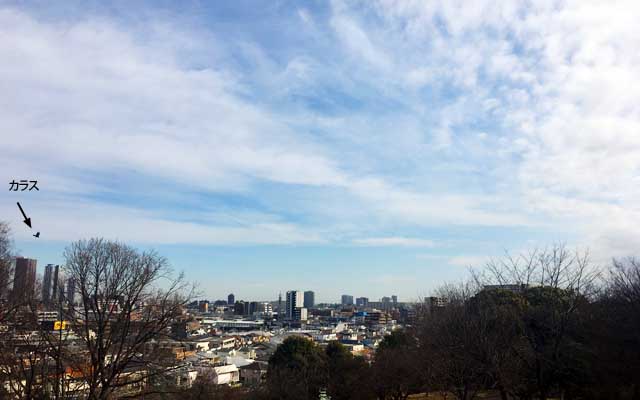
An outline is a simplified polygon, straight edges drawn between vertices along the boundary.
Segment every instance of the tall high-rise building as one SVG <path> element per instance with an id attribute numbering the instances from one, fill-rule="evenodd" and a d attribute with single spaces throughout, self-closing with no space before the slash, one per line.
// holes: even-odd
<path id="1" fill-rule="evenodd" d="M 251 301 L 253 302 L 249 302 L 248 311 L 246 314 L 249 315 L 253 315 L 259 312 L 260 312 L 260 303 L 256 301 Z"/>
<path id="2" fill-rule="evenodd" d="M 51 295 L 51 301 L 54 302 L 63 301 L 65 296 L 64 289 L 65 284 L 64 279 L 64 274 L 59 265 L 56 265 L 53 270 L 52 288 Z"/>
<path id="3" fill-rule="evenodd" d="M 352 295 L 342 295 L 341 300 L 341 304 L 344 305 L 352 305 L 354 304 Z"/>
<path id="4" fill-rule="evenodd" d="M 397 305 L 398 301 L 398 297 L 397 295 L 393 295 L 391 296 L 392 302 L 395 305 Z"/>
<path id="5" fill-rule="evenodd" d="M 51 289 L 53 277 L 53 264 L 48 264 L 45 266 L 45 270 L 43 278 L 42 289 L 42 300 L 45 304 L 49 304 L 51 300 Z"/>
<path id="6" fill-rule="evenodd" d="M 304 294 L 304 307 L 307 308 L 313 308 L 315 305 L 315 293 L 312 291 L 305 291 Z"/>
<path id="7" fill-rule="evenodd" d="M 290 320 L 294 319 L 295 315 L 295 309 L 303 307 L 303 291 L 292 290 L 294 291 L 286 291 L 286 297 L 285 312 L 286 318 Z"/>
<path id="8" fill-rule="evenodd" d="M 12 297 L 15 301 L 25 300 L 33 297 L 36 278 L 36 268 L 37 260 L 20 257 L 16 257 L 16 261 Z"/>
<path id="9" fill-rule="evenodd" d="M 66 293 L 66 299 L 69 303 L 69 304 L 73 305 L 75 300 L 75 282 L 72 277 L 67 280 Z"/>
<path id="10" fill-rule="evenodd" d="M 361 307 L 365 307 L 368 305 L 369 301 L 370 300 L 366 297 L 358 297 L 360 298 L 356 298 L 356 305 Z"/>
<path id="11" fill-rule="evenodd" d="M 235 297 L 233 293 L 232 293 L 228 295 L 227 302 L 228 305 L 234 305 L 235 303 Z"/>

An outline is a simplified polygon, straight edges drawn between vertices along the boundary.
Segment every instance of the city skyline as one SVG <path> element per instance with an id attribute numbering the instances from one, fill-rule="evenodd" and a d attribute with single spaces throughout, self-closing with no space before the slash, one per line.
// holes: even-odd
<path id="1" fill-rule="evenodd" d="M 0 373 L 0 399 L 300 400 L 477 399 L 640 399 L 640 254 L 640 0 L 561 0 L 218 0 L 0 0 L 0 182 Z"/>
<path id="2" fill-rule="evenodd" d="M 634 17 L 640 11 L 633 1 L 614 7 L 588 2 L 541 3 L 476 1 L 472 4 L 438 1 L 432 3 L 356 2 L 180 2 L 51 3 L 6 0 L 0 7 L 0 84 L 10 96 L 0 109 L 0 128 L 5 152 L 0 160 L 0 177 L 6 185 L 13 181 L 38 181 L 38 191 L 0 191 L 0 219 L 9 223 L 20 255 L 56 265 L 63 264 L 63 251 L 72 241 L 97 237 L 119 240 L 142 249 L 155 249 L 191 281 L 198 281 L 207 297 L 220 298 L 233 291 L 240 298 L 268 299 L 293 287 L 314 289 L 320 301 L 339 299 L 344 292 L 376 299 L 396 293 L 403 300 L 428 296 L 440 283 L 463 280 L 469 266 L 480 267 L 490 258 L 565 243 L 571 248 L 588 249 L 593 262 L 606 266 L 612 257 L 627 257 L 640 247 L 640 139 L 639 86 L 631 83 L 640 72 L 634 49 L 640 47 L 640 32 Z M 26 227 L 16 201 L 28 212 L 34 229 Z"/>
<path id="3" fill-rule="evenodd" d="M 63 266 L 49 263 L 45 265 L 42 272 L 37 269 L 38 260 L 19 256 L 15 258 L 14 282 L 12 290 L 22 287 L 30 287 L 33 292 L 36 287 L 36 282 L 41 281 L 40 293 L 34 293 L 44 304 L 53 303 L 59 299 L 70 299 L 74 293 L 74 283 L 72 279 L 65 279 Z M 321 297 L 324 301 L 316 301 L 316 291 L 305 288 L 304 290 L 286 289 L 287 294 L 292 291 L 298 293 L 295 307 L 313 308 L 315 305 L 322 304 L 360 305 L 353 300 L 365 299 L 367 303 L 376 301 L 384 303 L 386 298 L 389 303 L 393 298 L 393 304 L 400 302 L 397 295 L 383 296 L 377 299 L 363 296 L 361 292 L 356 295 L 343 294 L 338 298 Z M 251 302 L 258 301 L 278 302 L 279 291 L 269 298 L 260 298 L 250 294 L 239 296 L 233 293 L 217 297 L 204 294 L 199 295 L 193 300 L 200 301 L 205 300 L 213 302 L 223 300 L 232 305 L 237 301 Z M 350 303 L 344 303 L 345 296 L 350 297 Z M 421 299 L 406 299 L 407 302 L 415 302 Z M 24 270 L 28 268 L 28 272 Z"/>

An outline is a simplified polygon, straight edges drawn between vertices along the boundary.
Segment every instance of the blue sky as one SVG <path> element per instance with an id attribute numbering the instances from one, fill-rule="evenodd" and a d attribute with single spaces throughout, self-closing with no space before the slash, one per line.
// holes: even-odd
<path id="1" fill-rule="evenodd" d="M 636 253 L 640 243 L 640 54 L 639 8 L 635 2 L 545 1 L 538 2 L 378 1 L 92 2 L 0 2 L 0 132 L 4 146 L 0 169 L 3 180 L 38 179 L 41 192 L 0 192 L 0 217 L 11 224 L 19 252 L 44 264 L 62 262 L 62 249 L 73 240 L 99 235 L 158 250 L 212 299 L 234 292 L 239 299 L 272 299 L 288 289 L 315 290 L 320 301 L 337 301 L 342 293 L 378 298 L 396 293 L 403 300 L 425 295 L 442 282 L 462 279 L 467 269 L 507 250 L 518 252 L 560 241 L 590 251 L 595 263 Z M 35 240 L 22 222 L 14 202 L 21 201 L 42 237 Z"/>

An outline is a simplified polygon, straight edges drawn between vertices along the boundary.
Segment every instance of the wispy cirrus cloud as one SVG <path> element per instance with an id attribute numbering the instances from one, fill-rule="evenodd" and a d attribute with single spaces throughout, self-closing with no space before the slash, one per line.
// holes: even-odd
<path id="1" fill-rule="evenodd" d="M 452 257 L 447 260 L 447 264 L 458 267 L 474 268 L 479 269 L 483 267 L 489 259 L 487 256 L 473 255 L 462 255 L 458 256 Z"/>
<path id="2" fill-rule="evenodd" d="M 638 4 L 624 0 L 613 6 L 591 1 L 545 2 L 382 1 L 358 3 L 336 1 L 321 7 L 276 7 L 258 24 L 249 24 L 250 14 L 230 24 L 225 13 L 190 17 L 199 22 L 188 27 L 151 13 L 147 24 L 105 13 L 78 11 L 72 18 L 47 19 L 27 6 L 5 6 L 0 11 L 0 88 L 6 95 L 0 101 L 0 128 L 7 137 L 0 168 L 6 182 L 20 174 L 40 177 L 46 184 L 47 196 L 55 195 L 47 210 L 52 236 L 62 241 L 99 233 L 88 224 L 80 231 L 65 224 L 65 216 L 106 215 L 94 221 L 114 232 L 126 225 L 129 237 L 147 243 L 250 244 L 316 243 L 387 247 L 430 247 L 454 236 L 464 237 L 447 251 L 473 255 L 465 243 L 493 242 L 494 248 L 519 247 L 528 236 L 553 237 L 563 235 L 604 255 L 628 254 L 638 247 L 640 219 L 640 116 L 639 55 Z M 194 219 L 192 214 L 210 215 L 220 208 L 248 223 L 239 226 L 219 218 Z M 295 36 L 279 36 L 273 26 L 295 31 Z"/>
<path id="3" fill-rule="evenodd" d="M 368 246 L 387 246 L 410 247 L 433 247 L 437 245 L 434 241 L 427 239 L 416 238 L 400 237 L 376 237 L 374 238 L 364 238 L 356 239 L 352 242 L 359 245 Z"/>
<path id="4" fill-rule="evenodd" d="M 539 3 L 513 2 L 476 2 L 472 5 L 455 2 L 411 2 L 379 1 L 373 7 L 375 18 L 366 17 L 355 7 L 339 6 L 334 11 L 366 32 L 368 43 L 393 64 L 384 66 L 364 56 L 360 59 L 379 74 L 378 82 L 385 94 L 413 107 L 413 116 L 431 114 L 436 122 L 430 124 L 414 148 L 424 153 L 423 143 L 429 143 L 453 160 L 470 157 L 475 165 L 487 163 L 488 169 L 480 174 L 495 179 L 485 184 L 494 197 L 535 216 L 522 224 L 530 226 L 532 221 L 547 221 L 583 244 L 597 248 L 600 254 L 621 254 L 634 251 L 634 246 L 615 246 L 609 237 L 628 237 L 623 243 L 635 242 L 639 231 L 628 224 L 638 226 L 640 189 L 639 107 L 640 91 L 633 78 L 640 72 L 640 62 L 637 52 L 624 50 L 636 47 L 640 36 L 635 19 L 640 13 L 638 3 L 622 0 L 614 5 L 588 1 Z M 351 41 L 343 31 L 335 30 L 346 51 L 352 51 Z M 429 111 L 419 108 L 425 92 L 430 94 Z M 470 139 L 475 136 L 490 145 L 485 148 Z M 398 121 L 413 118 L 397 115 Z"/>

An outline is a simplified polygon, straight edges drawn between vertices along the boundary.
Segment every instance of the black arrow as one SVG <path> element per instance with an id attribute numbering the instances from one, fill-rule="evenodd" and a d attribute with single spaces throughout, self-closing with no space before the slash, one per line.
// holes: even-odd
<path id="1" fill-rule="evenodd" d="M 27 216 L 21 206 L 19 202 L 17 202 L 17 204 L 24 218 L 25 218 L 23 222 L 28 226 L 31 228 L 31 219 L 27 217 Z"/>

